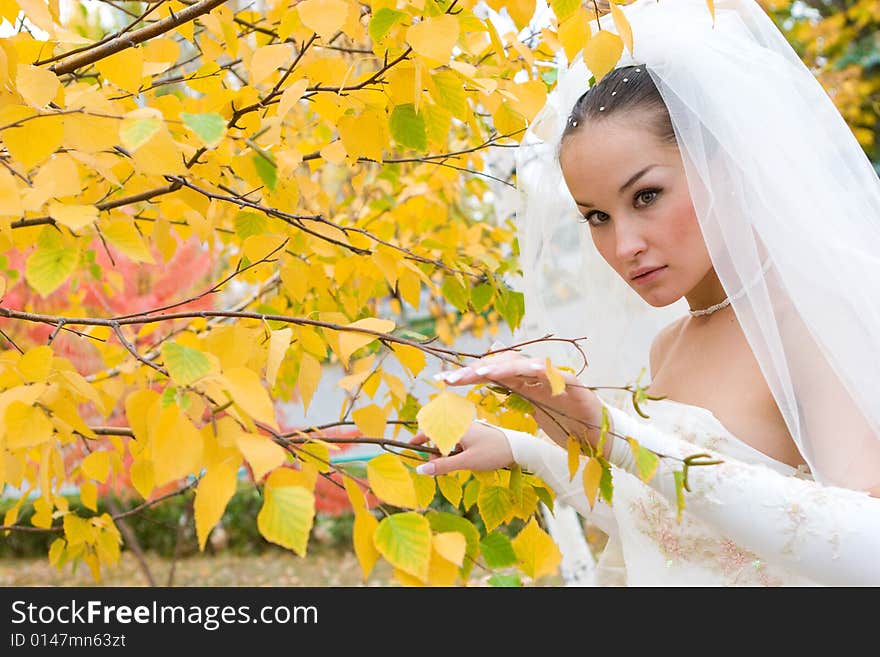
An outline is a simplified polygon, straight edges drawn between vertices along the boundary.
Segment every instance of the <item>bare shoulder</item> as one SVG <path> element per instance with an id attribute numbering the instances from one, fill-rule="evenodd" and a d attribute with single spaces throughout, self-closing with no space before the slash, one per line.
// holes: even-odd
<path id="1" fill-rule="evenodd" d="M 679 333 L 687 317 L 686 315 L 673 321 L 658 332 L 653 341 L 650 350 L 649 357 L 651 373 L 652 378 L 655 377 L 659 369 L 665 360 L 669 348 Z"/>

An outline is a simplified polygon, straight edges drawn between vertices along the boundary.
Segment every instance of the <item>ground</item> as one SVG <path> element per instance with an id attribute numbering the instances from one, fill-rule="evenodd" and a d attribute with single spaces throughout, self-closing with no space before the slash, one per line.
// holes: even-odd
<path id="1" fill-rule="evenodd" d="M 275 551 L 253 556 L 241 556 L 228 554 L 200 555 L 178 560 L 172 584 L 176 586 L 369 586 L 399 586 L 392 574 L 390 565 L 380 559 L 365 584 L 357 558 L 349 551 L 324 550 L 308 555 L 304 560 L 294 554 Z M 47 559 L 5 559 L 0 562 L 0 587 L 21 586 L 140 586 L 148 584 L 142 571 L 130 552 L 123 552 L 119 566 L 104 571 L 102 583 L 95 583 L 87 567 L 82 563 L 74 573 L 68 564 L 60 572 L 49 564 Z M 158 556 L 147 554 L 148 564 L 158 585 L 167 585 L 171 562 Z M 561 580 L 557 577 L 545 577 L 538 585 L 558 585 Z M 480 585 L 483 578 L 475 572 L 472 576 L 473 585 Z"/>

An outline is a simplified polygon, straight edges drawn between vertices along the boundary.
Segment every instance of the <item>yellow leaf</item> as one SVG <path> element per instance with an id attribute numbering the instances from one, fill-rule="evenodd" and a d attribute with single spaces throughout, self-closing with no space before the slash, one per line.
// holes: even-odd
<path id="1" fill-rule="evenodd" d="M 352 477 L 344 476 L 343 481 L 344 486 L 352 507 L 355 512 L 366 510 L 366 502 L 364 494 L 361 488 Z"/>
<path id="2" fill-rule="evenodd" d="M 34 509 L 35 513 L 31 517 L 30 521 L 33 526 L 45 529 L 51 527 L 53 518 L 52 517 L 52 507 L 42 496 L 34 501 Z"/>
<path id="3" fill-rule="evenodd" d="M 142 459 L 134 459 L 129 471 L 131 482 L 135 489 L 144 499 L 148 499 L 155 485 L 155 478 L 154 469 L 152 461 L 140 458 Z"/>
<path id="4" fill-rule="evenodd" d="M 297 387 L 303 402 L 303 411 L 307 412 L 312 398 L 319 385 L 322 373 L 321 365 L 317 358 L 307 353 L 303 353 L 301 358 L 300 369 L 297 381 Z"/>
<path id="5" fill-rule="evenodd" d="M 472 402 L 456 394 L 449 392 L 442 392 L 419 410 L 416 417 L 420 431 L 429 437 L 443 454 L 447 455 L 459 441 L 476 417 L 476 408 Z"/>
<path id="6" fill-rule="evenodd" d="M 4 168 L 0 170 L 0 215 L 17 217 L 23 215 L 22 200 L 22 193 L 19 189 L 15 179 L 7 169 Z"/>
<path id="7" fill-rule="evenodd" d="M 633 50 L 633 37 L 631 27 L 623 11 L 619 8 L 614 0 L 610 1 L 610 9 L 614 24 L 628 51 L 632 54 Z M 708 0 L 711 4 L 712 0 Z"/>
<path id="8" fill-rule="evenodd" d="M 414 483 L 411 474 L 401 461 L 399 456 L 391 454 L 383 454 L 370 460 L 367 464 L 367 473 L 369 484 L 373 494 L 388 503 L 399 507 L 410 508 L 418 508 L 419 504 Z"/>
<path id="9" fill-rule="evenodd" d="M 303 462 L 312 464 L 320 472 L 329 472 L 331 468 L 329 462 L 330 458 L 328 444 L 321 441 L 315 441 L 302 444 L 298 451 L 298 455 Z"/>
<path id="10" fill-rule="evenodd" d="M 115 217 L 101 225 L 101 232 L 104 238 L 113 246 L 133 261 L 155 264 L 155 260 L 144 242 L 143 238 L 135 226 L 135 222 L 129 218 Z"/>
<path id="11" fill-rule="evenodd" d="M 590 457 L 583 470 L 583 485 L 585 494 L 592 510 L 594 505 L 600 482 L 602 473 L 602 467 L 599 461 L 595 458 Z"/>
<path id="12" fill-rule="evenodd" d="M 419 508 L 426 508 L 432 501 L 436 493 L 436 483 L 433 476 L 416 474 L 412 473 L 413 482 L 415 487 Z"/>
<path id="13" fill-rule="evenodd" d="M 341 140 L 336 140 L 320 149 L 319 153 L 324 160 L 334 164 L 340 164 L 345 160 L 346 154 L 346 150 Z"/>
<path id="14" fill-rule="evenodd" d="M 108 57 L 98 60 L 95 65 L 103 78 L 128 92 L 137 92 L 143 78 L 143 67 L 144 49 L 137 47 L 128 47 Z"/>
<path id="15" fill-rule="evenodd" d="M 254 479 L 259 482 L 265 475 L 286 462 L 288 453 L 282 447 L 266 436 L 241 432 L 236 439 L 236 444 L 253 471 Z"/>
<path id="16" fill-rule="evenodd" d="M 258 529 L 267 540 L 292 550 L 300 556 L 306 556 L 308 539 L 314 522 L 315 509 L 313 492 L 301 485 L 294 485 L 296 473 L 288 469 L 281 468 L 274 471 L 267 480 L 264 493 L 264 502 L 257 518 Z"/>
<path id="17" fill-rule="evenodd" d="M 288 327 L 282 329 L 271 331 L 271 334 L 266 367 L 266 378 L 270 388 L 274 386 L 278 370 L 290 345 L 292 334 L 292 329 Z"/>
<path id="18" fill-rule="evenodd" d="M 431 60 L 444 64 L 448 63 L 453 48 L 459 38 L 460 28 L 458 18 L 452 15 L 444 14 L 444 15 L 427 18 L 409 27 L 406 34 L 406 39 L 416 53 Z"/>
<path id="19" fill-rule="evenodd" d="M 27 103 L 37 108 L 43 108 L 55 98 L 60 87 L 60 82 L 56 75 L 47 69 L 20 63 L 17 67 L 16 89 Z"/>
<path id="20" fill-rule="evenodd" d="M 436 543 L 432 545 L 428 578 L 428 584 L 437 587 L 450 587 L 454 585 L 460 574 L 460 567 L 447 559 L 437 550 Z"/>
<path id="21" fill-rule="evenodd" d="M 424 353 L 421 349 L 407 345 L 391 343 L 391 347 L 395 355 L 398 359 L 410 372 L 413 376 L 417 376 L 423 370 L 426 365 L 426 358 Z"/>
<path id="22" fill-rule="evenodd" d="M 28 170 L 48 157 L 58 149 L 64 139 L 64 116 L 43 115 L 39 118 L 27 121 L 17 126 L 3 130 L 3 139 L 11 155 Z"/>
<path id="23" fill-rule="evenodd" d="M 536 0 L 508 0 L 503 3 L 518 29 L 523 29 L 531 20 L 535 13 L 536 7 Z"/>
<path id="24" fill-rule="evenodd" d="M 229 459 L 211 465 L 199 482 L 196 492 L 194 503 L 194 514 L 199 548 L 203 551 L 209 534 L 222 517 L 228 502 L 236 491 L 237 475 L 239 464 L 238 459 Z"/>
<path id="25" fill-rule="evenodd" d="M 385 433 L 387 414 L 382 408 L 375 404 L 371 404 L 357 409 L 352 412 L 352 418 L 355 422 L 359 430 L 367 437 L 383 437 Z"/>
<path id="26" fill-rule="evenodd" d="M 283 66 L 290 57 L 293 51 L 293 45 L 284 43 L 286 44 L 275 44 L 263 46 L 254 51 L 250 64 L 250 84 L 254 86 L 260 83 L 269 77 Z"/>
<path id="27" fill-rule="evenodd" d="M 108 452 L 104 451 L 95 451 L 84 458 L 81 463 L 81 468 L 84 474 L 99 483 L 104 483 L 109 475 L 110 469 L 110 460 Z"/>
<path id="28" fill-rule="evenodd" d="M 458 507 L 462 497 L 462 487 L 461 483 L 457 477 L 453 475 L 440 475 L 436 477 L 438 486 L 442 494 L 454 507 Z"/>
<path id="29" fill-rule="evenodd" d="M 323 41 L 328 42 L 346 21 L 348 10 L 348 4 L 342 0 L 302 0 L 296 7 L 303 24 L 320 36 Z"/>
<path id="30" fill-rule="evenodd" d="M 16 368 L 23 378 L 27 383 L 44 382 L 47 380 L 52 370 L 52 365 L 53 353 L 51 347 L 45 345 L 32 348 L 23 354 L 16 365 Z"/>
<path id="31" fill-rule="evenodd" d="M 12 401 L 7 408 L 5 414 L 6 446 L 10 451 L 37 446 L 47 442 L 53 437 L 53 426 L 50 420 L 40 408 L 32 406 L 20 401 Z"/>
<path id="32" fill-rule="evenodd" d="M 440 532 L 433 536 L 433 546 L 438 553 L 445 559 L 459 566 L 462 566 L 466 550 L 466 540 L 464 535 L 459 532 Z"/>
<path id="33" fill-rule="evenodd" d="M 550 383 L 551 387 L 551 396 L 555 396 L 565 392 L 566 386 L 564 379 L 560 372 L 553 367 L 548 356 L 545 361 L 545 372 Z"/>
<path id="34" fill-rule="evenodd" d="M 258 375 L 254 371 L 244 367 L 236 367 L 225 372 L 221 377 L 234 402 L 242 408 L 245 412 L 256 420 L 264 423 L 278 431 L 272 402 Z"/>
<path id="35" fill-rule="evenodd" d="M 368 578 L 379 557 L 379 553 L 374 544 L 374 535 L 379 523 L 375 517 L 364 509 L 356 510 L 353 531 L 353 544 L 355 552 L 362 570 L 364 581 Z"/>
<path id="36" fill-rule="evenodd" d="M 567 440 L 568 470 L 569 468 L 569 480 L 571 481 L 574 477 L 580 465 L 580 445 L 577 439 L 573 435 L 569 434 Z"/>
<path id="37" fill-rule="evenodd" d="M 386 516 L 379 524 L 374 533 L 374 545 L 382 556 L 395 567 L 417 578 L 423 582 L 427 580 L 431 551 L 432 539 L 430 524 L 424 516 L 414 512 L 405 512 Z"/>
<path id="38" fill-rule="evenodd" d="M 337 125 L 342 145 L 350 158 L 365 157 L 377 161 L 381 161 L 383 157 L 383 150 L 388 140 L 388 119 L 373 112 L 367 111 L 357 116 L 347 115 L 340 118 Z"/>
<path id="39" fill-rule="evenodd" d="M 85 507 L 97 513 L 97 485 L 91 481 L 87 481 L 80 484 L 79 489 L 80 500 Z"/>
<path id="40" fill-rule="evenodd" d="M 99 214 L 98 208 L 94 205 L 88 204 L 74 204 L 62 203 L 55 201 L 50 201 L 48 211 L 49 215 L 59 223 L 66 226 L 72 230 L 77 231 L 96 222 Z"/>
<path id="41" fill-rule="evenodd" d="M 85 519 L 72 514 L 64 515 L 63 526 L 66 539 L 70 547 L 80 544 L 93 543 L 96 532 L 96 528 Z"/>
<path id="42" fill-rule="evenodd" d="M 347 330 L 339 332 L 339 356 L 344 366 L 348 367 L 349 359 L 352 353 L 376 340 L 377 336 L 357 331 Z M 381 333 L 389 333 L 394 330 L 396 323 L 390 320 L 375 318 L 364 318 L 348 324 L 346 326 L 358 329 L 364 329 Z"/>
<path id="43" fill-rule="evenodd" d="M 197 473 L 201 468 L 203 460 L 204 441 L 201 432 L 195 428 L 186 416 L 180 413 L 178 407 L 172 404 L 161 410 L 153 435 L 152 446 L 152 458 L 154 469 L 155 485 L 160 486 L 188 475 Z"/>
<path id="44" fill-rule="evenodd" d="M 277 111 L 277 116 L 284 118 L 288 113 L 302 97 L 308 87 L 308 79 L 302 78 L 291 83 L 283 92 L 279 100 Z"/>
<path id="45" fill-rule="evenodd" d="M 183 175 L 191 171 L 185 167 L 185 158 L 179 146 L 172 138 L 167 129 L 161 129 L 133 153 L 132 164 L 137 172 L 147 175 Z"/>
<path id="46" fill-rule="evenodd" d="M 511 541 L 514 551 L 520 563 L 521 569 L 535 581 L 541 577 L 555 573 L 562 559 L 561 551 L 551 537 L 539 527 L 534 516 L 523 530 Z"/>
<path id="47" fill-rule="evenodd" d="M 620 36 L 606 30 L 601 30 L 596 34 L 592 36 L 584 48 L 583 59 L 598 83 L 608 72 L 612 70 L 619 60 L 623 51 L 623 42 Z"/>

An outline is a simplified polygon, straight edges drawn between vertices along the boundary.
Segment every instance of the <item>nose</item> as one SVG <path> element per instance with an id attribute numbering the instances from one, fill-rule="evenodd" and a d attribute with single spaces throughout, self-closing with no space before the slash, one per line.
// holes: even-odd
<path id="1" fill-rule="evenodd" d="M 616 218 L 615 225 L 615 238 L 616 256 L 620 262 L 629 262 L 635 260 L 638 255 L 646 250 L 647 244 L 639 221 L 623 218 L 624 219 Z"/>

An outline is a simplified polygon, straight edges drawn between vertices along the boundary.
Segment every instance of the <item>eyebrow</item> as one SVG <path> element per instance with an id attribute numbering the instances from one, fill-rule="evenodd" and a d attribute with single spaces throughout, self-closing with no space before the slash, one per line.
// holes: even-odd
<path id="1" fill-rule="evenodd" d="M 633 175 L 630 179 L 621 186 L 619 190 L 620 195 L 646 173 L 653 168 L 661 165 L 657 164 L 651 164 Z M 576 201 L 576 205 L 587 207 L 596 207 L 592 204 L 586 202 Z"/>

